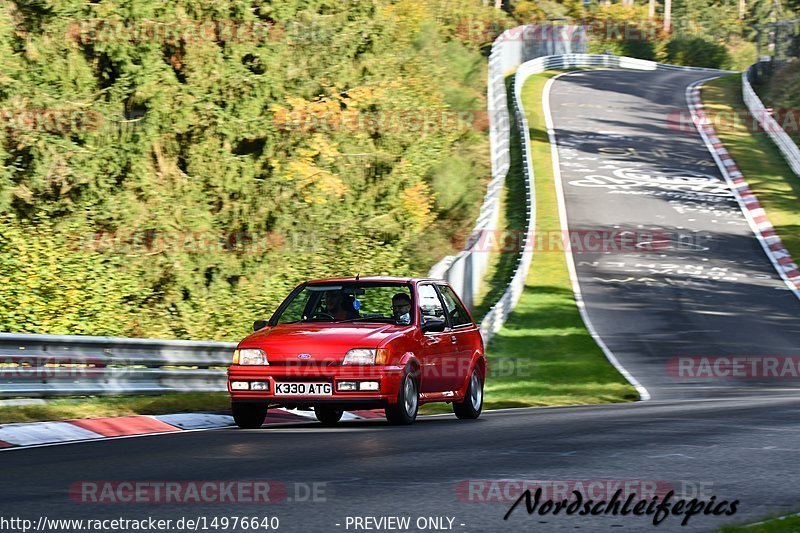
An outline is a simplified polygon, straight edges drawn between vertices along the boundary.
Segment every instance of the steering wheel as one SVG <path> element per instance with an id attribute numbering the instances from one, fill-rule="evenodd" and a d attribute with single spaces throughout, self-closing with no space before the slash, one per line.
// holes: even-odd
<path id="1" fill-rule="evenodd" d="M 314 313 L 311 317 L 311 319 L 314 319 L 320 316 L 331 320 L 335 320 L 335 318 L 332 314 L 325 312 L 324 312 L 319 311 Z"/>

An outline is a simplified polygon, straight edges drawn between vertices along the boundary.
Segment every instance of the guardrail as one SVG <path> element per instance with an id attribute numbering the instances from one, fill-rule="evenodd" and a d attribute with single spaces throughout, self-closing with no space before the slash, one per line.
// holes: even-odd
<path id="1" fill-rule="evenodd" d="M 758 62 L 748 68 L 742 76 L 742 94 L 743 100 L 750 113 L 756 120 L 761 128 L 765 131 L 781 152 L 786 161 L 796 175 L 800 177 L 800 149 L 797 145 L 778 123 L 756 94 L 751 84 L 751 76 L 758 67 Z"/>
<path id="2" fill-rule="evenodd" d="M 487 101 L 490 129 L 490 152 L 492 175 L 473 234 L 479 236 L 488 231 L 496 231 L 499 215 L 500 199 L 510 165 L 510 130 L 512 126 L 507 99 L 506 78 L 521 63 L 531 58 L 586 50 L 586 35 L 583 26 L 541 24 L 517 27 L 507 30 L 494 41 L 490 55 L 487 94 Z M 490 254 L 484 251 L 476 252 L 475 247 L 480 238 L 465 247 L 458 255 L 445 257 L 430 270 L 429 277 L 447 279 L 462 298 L 468 307 L 473 308 L 489 266 Z M 513 298 L 514 294 L 502 295 L 482 320 L 481 330 L 487 343 L 492 333 L 500 328 L 518 298 Z M 521 254 L 517 261 L 516 272 L 524 265 L 525 257 Z M 529 213 L 533 202 L 530 195 L 526 200 Z"/>
<path id="3" fill-rule="evenodd" d="M 226 390 L 226 374 L 223 368 L 229 366 L 236 343 L 205 341 L 185 341 L 82 336 L 66 336 L 0 333 L 0 397 L 38 396 L 144 394 L 175 392 L 222 392 Z"/>

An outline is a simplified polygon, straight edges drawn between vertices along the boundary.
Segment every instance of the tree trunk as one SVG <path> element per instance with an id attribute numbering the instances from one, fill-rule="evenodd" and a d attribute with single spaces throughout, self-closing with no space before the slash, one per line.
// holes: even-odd
<path id="1" fill-rule="evenodd" d="M 655 18 L 656 8 L 656 0 L 649 0 L 648 11 L 648 18 L 651 20 Z"/>
<path id="2" fill-rule="evenodd" d="M 664 7 L 664 31 L 668 33 L 671 28 L 671 14 L 672 0 L 665 0 Z"/>

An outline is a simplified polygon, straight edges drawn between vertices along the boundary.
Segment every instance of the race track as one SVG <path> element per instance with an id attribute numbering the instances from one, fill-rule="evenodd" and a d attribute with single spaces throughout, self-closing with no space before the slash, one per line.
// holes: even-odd
<path id="1" fill-rule="evenodd" d="M 511 501 L 482 502 L 490 493 L 465 489 L 482 480 L 638 480 L 700 496 L 741 502 L 734 517 L 696 516 L 682 529 L 679 517 L 667 517 L 657 531 L 713 530 L 726 523 L 751 521 L 800 510 L 800 493 L 796 487 L 800 400 L 795 380 L 715 380 L 674 378 L 667 367 L 676 356 L 794 355 L 800 343 L 800 301 L 781 282 L 730 196 L 697 132 L 672 130 L 666 120 L 671 112 L 685 110 L 684 88 L 708 73 L 594 71 L 564 75 L 553 84 L 551 98 L 566 210 L 571 230 L 657 230 L 676 242 L 651 251 L 615 253 L 575 252 L 579 282 L 592 324 L 617 358 L 653 395 L 653 401 L 631 404 L 497 411 L 471 423 L 448 416 L 423 417 L 412 427 L 390 427 L 382 420 L 346 422 L 330 430 L 309 422 L 249 431 L 225 429 L 0 452 L 0 516 L 65 518 L 279 516 L 282 531 L 356 531 L 345 527 L 347 516 L 454 517 L 452 531 L 646 530 L 652 527 L 651 517 L 528 516 L 521 506 L 504 522 Z M 102 481 L 270 480 L 287 489 L 289 500 L 268 504 L 80 504 L 68 493 L 75 483 Z M 317 501 L 297 501 L 296 492 L 313 483 L 321 484 Z M 694 190 L 686 188 L 687 175 Z"/>
<path id="2" fill-rule="evenodd" d="M 696 80 L 710 77 L 708 73 L 613 71 L 585 71 L 560 77 L 552 87 L 550 98 L 569 228 L 574 232 L 610 232 L 628 230 L 635 235 L 630 241 L 646 245 L 648 233 L 655 234 L 655 245 L 630 251 L 603 253 L 577 250 L 573 253 L 581 288 L 591 322 L 616 357 L 657 399 L 677 399 L 771 392 L 775 389 L 797 391 L 798 380 L 754 379 L 707 380 L 676 376 L 668 370 L 671 359 L 682 356 L 706 357 L 767 355 L 780 356 L 797 355 L 800 344 L 800 302 L 779 277 L 747 223 L 708 150 L 692 124 L 676 120 L 682 111 L 686 117 L 685 87 Z"/>
<path id="3" fill-rule="evenodd" d="M 312 423 L 245 431 L 233 429 L 67 445 L 0 453 L 4 481 L 0 493 L 3 516 L 109 518 L 116 517 L 279 516 L 284 531 L 342 531 L 347 516 L 411 515 L 455 517 L 455 531 L 505 531 L 565 529 L 642 531 L 653 527 L 649 517 L 529 517 L 521 507 L 503 522 L 511 501 L 482 501 L 493 496 L 489 489 L 463 493 L 464 480 L 643 480 L 685 491 L 689 498 L 696 492 L 742 502 L 736 520 L 756 520 L 770 513 L 787 513 L 797 509 L 798 502 L 796 485 L 800 398 L 744 398 L 733 400 L 635 404 L 516 410 L 488 413 L 476 422 L 462 422 L 450 417 L 426 417 L 410 428 L 389 427 L 381 420 L 348 422 L 329 430 Z M 149 505 L 76 503 L 68 495 L 69 487 L 80 481 L 253 480 L 273 480 L 286 485 L 289 494 L 306 494 L 294 484 L 323 483 L 324 502 L 282 502 L 271 505 Z M 722 522 L 719 518 L 701 516 L 690 519 L 691 530 L 711 529 Z M 656 528 L 660 531 L 681 531 L 680 519 L 669 517 Z"/>

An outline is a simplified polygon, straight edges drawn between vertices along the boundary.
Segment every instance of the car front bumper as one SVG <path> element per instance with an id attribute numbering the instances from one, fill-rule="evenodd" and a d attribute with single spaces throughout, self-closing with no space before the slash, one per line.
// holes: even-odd
<path id="1" fill-rule="evenodd" d="M 367 365 L 304 367 L 273 365 L 267 366 L 252 366 L 234 365 L 228 368 L 228 388 L 232 401 L 253 402 L 265 402 L 278 405 L 305 406 L 317 404 L 360 405 L 384 405 L 396 402 L 405 367 L 395 366 L 375 366 Z M 329 383 L 332 387 L 332 394 L 322 396 L 275 395 L 275 382 Z M 375 381 L 379 383 L 378 390 L 339 391 L 336 384 L 343 381 Z M 268 382 L 268 390 L 234 390 L 231 386 L 231 382 Z"/>

